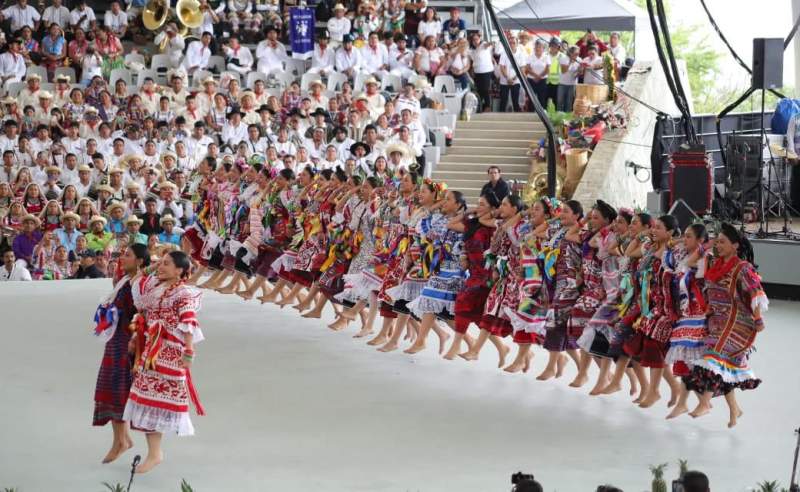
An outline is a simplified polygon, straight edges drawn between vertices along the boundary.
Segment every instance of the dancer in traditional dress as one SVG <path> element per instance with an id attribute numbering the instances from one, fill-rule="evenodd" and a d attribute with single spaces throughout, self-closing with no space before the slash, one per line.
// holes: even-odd
<path id="1" fill-rule="evenodd" d="M 489 284 L 490 271 L 485 266 L 485 252 L 489 249 L 492 237 L 496 229 L 496 222 L 493 216 L 496 210 L 500 205 L 500 201 L 492 190 L 480 196 L 474 213 L 465 217 L 460 224 L 452 225 L 453 230 L 464 233 L 464 242 L 462 258 L 462 268 L 468 273 L 463 289 L 457 294 L 454 307 L 454 326 L 455 336 L 444 358 L 450 361 L 461 353 L 461 343 L 467 336 L 468 327 L 472 324 L 478 324 L 482 317 L 485 303 L 490 291 Z M 499 350 L 501 368 L 504 364 L 508 349 L 499 337 L 490 337 Z"/>
<path id="2" fill-rule="evenodd" d="M 129 343 L 131 336 L 129 328 L 136 311 L 132 295 L 132 286 L 137 283 L 150 262 L 150 255 L 146 246 L 141 244 L 129 245 L 119 259 L 125 275 L 116 282 L 114 289 L 97 310 L 95 334 L 106 343 L 98 374 L 94 398 L 95 404 L 93 422 L 93 426 L 103 426 L 109 422 L 112 424 L 113 436 L 112 446 L 101 462 L 111 463 L 134 444 L 128 432 L 128 425 L 123 416 L 132 381 L 131 362 L 129 351 Z"/>
<path id="3" fill-rule="evenodd" d="M 428 280 L 418 297 L 408 304 L 408 308 L 416 317 L 420 318 L 420 328 L 414 344 L 404 351 L 408 354 L 414 354 L 424 350 L 428 334 L 436 322 L 437 316 L 443 319 L 449 324 L 453 323 L 456 296 L 463 287 L 464 281 L 460 258 L 463 247 L 463 234 L 455 230 L 455 226 L 462 223 L 461 215 L 466 208 L 466 203 L 460 191 L 448 191 L 438 212 L 420 222 L 417 231 L 424 243 L 423 259 L 424 265 L 430 272 Z M 440 353 L 444 350 L 441 346 Z"/>
<path id="4" fill-rule="evenodd" d="M 566 237 L 569 232 L 575 235 L 580 231 L 583 214 L 582 204 L 574 200 L 568 200 L 562 208 L 560 216 L 561 228 L 548 237 L 545 244 L 545 270 L 553 269 L 552 278 L 553 288 L 545 325 L 546 333 L 543 346 L 550 353 L 547 365 L 537 380 L 547 380 L 561 375 L 567 360 L 562 352 L 566 352 L 578 366 L 577 339 L 569 336 L 567 324 L 573 305 L 579 296 L 578 281 L 580 266 L 582 245 Z M 552 263 L 553 267 L 548 266 Z"/>
<path id="5" fill-rule="evenodd" d="M 191 369 L 194 356 L 194 344 L 204 340 L 196 316 L 200 306 L 201 293 L 185 285 L 191 266 L 191 260 L 184 252 L 172 251 L 163 256 L 157 268 L 156 275 L 143 278 L 133 286 L 134 303 L 139 312 L 133 343 L 136 347 L 137 359 L 134 369 L 135 374 L 128 401 L 124 411 L 123 420 L 129 421 L 132 428 L 146 433 L 148 448 L 147 456 L 137 469 L 137 473 L 146 473 L 159 464 L 162 460 L 161 440 L 164 433 L 175 433 L 180 436 L 193 435 L 194 429 L 189 416 L 189 399 L 194 405 L 199 416 L 204 414 L 192 382 Z"/>
<path id="6" fill-rule="evenodd" d="M 604 201 L 598 199 L 589 216 L 588 230 L 583 232 L 578 239 L 582 242 L 581 284 L 582 293 L 574 305 L 567 327 L 577 339 L 580 350 L 579 370 L 574 380 L 570 383 L 570 387 L 581 388 L 588 380 L 588 371 L 593 359 L 601 366 L 601 378 L 607 378 L 608 364 L 603 365 L 591 355 L 591 347 L 594 341 L 594 329 L 586 326 L 606 298 L 606 292 L 615 288 L 613 282 L 605 283 L 604 274 L 610 268 L 616 268 L 616 262 L 606 254 L 601 256 L 599 252 L 599 241 L 613 235 L 611 225 L 617 216 L 616 210 Z M 595 387 L 591 394 L 598 394 L 601 388 Z"/>
<path id="7" fill-rule="evenodd" d="M 700 393 L 700 402 L 690 415 L 696 418 L 706 414 L 711 410 L 710 399 L 716 395 L 724 395 L 730 414 L 728 428 L 734 427 L 742 413 L 735 397 L 735 389 L 746 390 L 757 388 L 761 382 L 749 366 L 749 356 L 754 350 L 756 335 L 764 330 L 762 315 L 768 308 L 769 303 L 754 264 L 754 254 L 749 240 L 729 224 L 723 224 L 714 242 L 715 257 L 705 272 L 706 291 L 708 306 L 708 333 L 702 358 L 695 361 L 691 374 L 684 380 L 688 389 Z"/>
<path id="8" fill-rule="evenodd" d="M 707 335 L 706 318 L 707 308 L 703 292 L 707 250 L 705 248 L 708 237 L 704 224 L 692 224 L 685 230 L 681 244 L 676 245 L 675 257 L 682 258 L 672 272 L 673 299 L 677 299 L 677 311 L 679 318 L 674 324 L 670 338 L 670 345 L 665 359 L 668 364 L 672 364 L 673 374 L 682 378 L 690 374 L 695 361 L 702 358 L 705 348 L 705 339 Z M 678 401 L 666 419 L 674 418 L 688 411 L 687 403 L 689 392 L 685 384 L 681 381 L 681 391 Z M 671 267 L 673 262 L 664 260 Z"/>

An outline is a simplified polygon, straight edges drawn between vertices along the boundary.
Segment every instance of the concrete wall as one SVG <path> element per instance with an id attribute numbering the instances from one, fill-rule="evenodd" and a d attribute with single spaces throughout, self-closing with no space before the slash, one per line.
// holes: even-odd
<path id="1" fill-rule="evenodd" d="M 632 162 L 649 169 L 651 147 L 656 115 L 652 110 L 630 99 L 630 115 L 628 127 L 623 130 L 608 132 L 597 146 L 592 154 L 582 179 L 575 191 L 573 198 L 580 201 L 586 207 L 591 206 L 597 199 L 601 199 L 615 206 L 646 207 L 647 192 L 652 191 L 649 171 L 641 170 L 635 175 L 633 169 L 625 163 Z M 669 114 L 678 114 L 659 64 L 645 61 L 636 63 L 629 74 L 624 86 L 626 92 L 656 108 Z M 688 82 L 683 84 L 688 91 Z M 621 98 L 627 97 L 621 94 Z"/>

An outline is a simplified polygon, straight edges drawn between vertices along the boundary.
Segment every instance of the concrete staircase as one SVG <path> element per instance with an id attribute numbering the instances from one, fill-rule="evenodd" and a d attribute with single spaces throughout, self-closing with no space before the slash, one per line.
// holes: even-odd
<path id="1" fill-rule="evenodd" d="M 481 113 L 473 116 L 471 121 L 458 121 L 452 145 L 433 171 L 432 178 L 437 181 L 444 180 L 449 188 L 463 192 L 469 204 L 473 205 L 477 202 L 482 186 L 488 181 L 487 168 L 493 164 L 501 168 L 504 180 L 527 180 L 530 172 L 530 159 L 527 154 L 531 141 L 541 139 L 545 134 L 544 126 L 534 113 Z"/>

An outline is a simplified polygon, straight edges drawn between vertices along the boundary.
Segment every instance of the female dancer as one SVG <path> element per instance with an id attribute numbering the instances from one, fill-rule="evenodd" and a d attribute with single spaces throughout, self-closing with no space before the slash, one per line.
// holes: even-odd
<path id="1" fill-rule="evenodd" d="M 653 241 L 650 248 L 645 251 L 639 266 L 638 272 L 640 276 L 640 302 L 641 314 L 635 325 L 637 332 L 623 345 L 627 355 L 638 360 L 641 367 L 650 368 L 649 388 L 644 398 L 638 405 L 642 408 L 648 408 L 660 399 L 659 387 L 662 377 L 671 385 L 672 393 L 669 406 L 675 405 L 679 393 L 676 382 L 670 368 L 665 366 L 665 357 L 672 328 L 673 313 L 671 289 L 668 274 L 662 266 L 663 259 L 673 247 L 672 240 L 678 230 L 677 220 L 673 216 L 663 215 L 656 221 L 651 231 Z"/>
<path id="2" fill-rule="evenodd" d="M 695 361 L 702 358 L 705 346 L 704 342 L 707 334 L 706 323 L 706 304 L 703 293 L 706 258 L 704 247 L 708 237 L 705 226 L 701 224 L 692 224 L 685 230 L 682 243 L 676 246 L 680 253 L 676 253 L 676 257 L 683 258 L 673 270 L 672 277 L 673 298 L 678 299 L 677 308 L 679 319 L 674 323 L 670 339 L 670 345 L 665 359 L 668 364 L 672 364 L 674 374 L 682 378 L 688 376 Z M 681 382 L 681 391 L 676 405 L 666 419 L 674 418 L 688 411 L 687 403 L 689 392 L 685 384 Z"/>
<path id="3" fill-rule="evenodd" d="M 113 439 L 111 447 L 101 463 L 111 463 L 132 446 L 132 440 L 128 432 L 128 426 L 123 417 L 125 407 L 132 381 L 131 364 L 129 351 L 130 325 L 136 312 L 132 295 L 132 286 L 136 284 L 150 263 L 150 256 L 147 247 L 141 244 L 135 244 L 128 247 L 120 258 L 120 263 L 125 275 L 118 280 L 112 292 L 98 309 L 96 316 L 97 326 L 94 333 L 106 343 L 98 375 L 94 399 L 95 403 L 93 422 L 93 426 L 103 426 L 110 421 L 112 423 Z"/>
<path id="4" fill-rule="evenodd" d="M 456 296 L 463 287 L 464 281 L 460 261 L 460 257 L 463 246 L 463 234 L 454 230 L 450 224 L 460 224 L 462 220 L 460 215 L 467 207 L 461 191 L 448 191 L 438 212 L 420 222 L 417 231 L 426 245 L 423 258 L 424 262 L 431 261 L 427 269 L 431 272 L 427 282 L 418 297 L 408 304 L 408 309 L 421 319 L 419 332 L 414 344 L 404 352 L 408 354 L 414 354 L 424 350 L 428 334 L 435 323 L 437 316 L 444 318 L 448 323 L 452 324 Z"/>
<path id="5" fill-rule="evenodd" d="M 500 202 L 494 192 L 490 191 L 480 197 L 474 215 L 465 217 L 460 224 L 455 224 L 451 226 L 455 231 L 464 233 L 464 252 L 462 256 L 462 267 L 468 274 L 464 287 L 456 296 L 454 308 L 455 318 L 454 330 L 455 335 L 449 350 L 443 357 L 450 361 L 460 354 L 462 341 L 466 338 L 470 323 L 478 324 L 482 317 L 484 306 L 490 290 L 488 286 L 490 271 L 486 268 L 484 253 L 489 249 L 492 237 L 496 229 L 496 222 L 493 216 L 496 209 L 500 206 Z M 500 350 L 500 368 L 504 365 L 507 348 L 498 337 L 492 337 L 492 341 Z"/>
<path id="6" fill-rule="evenodd" d="M 408 248 L 398 268 L 402 279 L 396 286 L 390 288 L 386 287 L 397 280 L 393 274 L 385 277 L 379 297 L 392 301 L 392 309 L 397 315 L 392 335 L 388 341 L 377 350 L 384 352 L 390 352 L 398 348 L 399 339 L 405 331 L 408 323 L 415 327 L 416 321 L 411 319 L 411 313 L 406 305 L 418 297 L 427 280 L 423 271 L 422 262 L 423 245 L 419 236 L 416 232 L 419 224 L 422 220 L 428 217 L 438 208 L 440 200 L 446 188 L 445 183 L 437 183 L 426 179 L 420 187 L 419 192 L 419 205 L 413 212 L 406 223 L 407 231 Z"/>
<path id="7" fill-rule="evenodd" d="M 730 224 L 723 224 L 714 244 L 715 257 L 705 272 L 706 291 L 708 302 L 708 333 L 703 357 L 695 362 L 691 375 L 685 378 L 687 388 L 700 394 L 700 403 L 690 415 L 698 418 L 711 410 L 710 400 L 715 395 L 724 394 L 731 415 L 727 427 L 732 428 L 742 414 L 735 397 L 735 389 L 747 390 L 756 388 L 761 383 L 747 363 L 757 334 L 764 330 L 762 315 L 768 308 L 769 303 L 761 285 L 760 278 L 753 263 L 754 257 L 751 243 Z"/>
<path id="8" fill-rule="evenodd" d="M 613 285 L 605 285 L 604 280 L 604 273 L 610 265 L 604 265 L 604 259 L 608 256 L 601 257 L 598 251 L 599 242 L 603 237 L 613 236 L 610 226 L 617 216 L 616 210 L 604 201 L 598 199 L 589 216 L 589 229 L 578 238 L 582 243 L 582 260 L 581 264 L 582 292 L 574 306 L 568 324 L 568 328 L 573 336 L 577 337 L 580 350 L 580 360 L 578 373 L 570 386 L 580 388 L 588 381 L 588 371 L 592 361 L 591 348 L 594 338 L 594 329 L 587 327 L 588 322 L 594 315 L 606 297 L 607 287 L 613 289 Z M 607 379 L 608 365 L 601 365 L 601 379 Z M 595 387 L 592 394 L 598 394 L 600 389 Z"/>
<path id="9" fill-rule="evenodd" d="M 487 298 L 480 324 L 480 334 L 470 350 L 460 356 L 466 360 L 476 360 L 485 342 L 493 336 L 503 338 L 511 334 L 513 330 L 506 308 L 516 309 L 519 298 L 518 290 L 520 280 L 519 271 L 519 238 L 524 230 L 521 214 L 525 207 L 520 197 L 511 195 L 504 198 L 498 210 L 498 215 L 503 222 L 492 237 L 487 263 L 491 263 L 491 289 Z M 525 356 L 524 364 L 526 371 L 530 358 Z M 502 349 L 498 348 L 501 358 L 504 354 Z"/>
<path id="10" fill-rule="evenodd" d="M 544 381 L 562 375 L 566 359 L 561 352 L 566 352 L 578 366 L 577 340 L 569 336 L 567 326 L 572 307 L 579 296 L 577 278 L 580 270 L 581 252 L 581 244 L 565 237 L 571 230 L 574 236 L 580 229 L 580 222 L 583 217 L 583 209 L 580 203 L 574 200 L 568 200 L 562 208 L 560 216 L 561 228 L 548 237 L 545 246 L 545 274 L 550 276 L 553 292 L 545 326 L 546 333 L 543 345 L 549 353 L 548 365 L 536 379 Z"/>
<path id="11" fill-rule="evenodd" d="M 621 390 L 621 383 L 630 362 L 640 384 L 640 392 L 634 403 L 640 403 L 648 392 L 649 383 L 643 368 L 626 354 L 624 350 L 624 343 L 634 335 L 633 326 L 641 312 L 640 300 L 641 286 L 639 279 L 639 267 L 643 251 L 650 248 L 650 231 L 653 220 L 649 214 L 643 212 L 635 214 L 631 221 L 627 247 L 621 249 L 625 260 L 626 268 L 622 269 L 620 284 L 620 302 L 617 306 L 618 320 L 615 324 L 609 324 L 606 334 L 609 344 L 609 355 L 616 359 L 615 371 L 611 381 L 602 391 L 602 394 L 612 394 Z"/>
<path id="12" fill-rule="evenodd" d="M 540 259 L 543 238 L 547 237 L 547 231 L 552 228 L 558 228 L 561 222 L 550 220 L 560 205 L 557 200 L 546 197 L 534 202 L 530 210 L 531 231 L 526 234 L 520 246 L 519 253 L 522 272 L 518 297 L 519 303 L 516 309 L 508 313 L 519 349 L 515 362 L 505 369 L 508 372 L 517 372 L 524 369 L 532 345 L 531 341 L 540 342 L 546 333 L 544 326 L 549 299 L 549 295 L 542 289 L 547 287 L 543 280 L 542 269 L 543 263 Z"/>
<path id="13" fill-rule="evenodd" d="M 131 428 L 147 433 L 148 455 L 137 469 L 137 473 L 146 473 L 159 464 L 163 458 L 161 443 L 163 433 L 176 433 L 181 436 L 195 434 L 189 415 L 190 397 L 198 415 L 205 415 L 191 380 L 191 370 L 194 354 L 194 344 L 204 340 L 196 316 L 200 306 L 201 293 L 184 284 L 192 266 L 188 255 L 180 251 L 171 251 L 163 256 L 157 268 L 156 277 L 145 277 L 133 287 L 134 304 L 141 313 L 134 339 L 138 359 L 134 367 L 135 375 L 122 420 L 130 421 Z"/>

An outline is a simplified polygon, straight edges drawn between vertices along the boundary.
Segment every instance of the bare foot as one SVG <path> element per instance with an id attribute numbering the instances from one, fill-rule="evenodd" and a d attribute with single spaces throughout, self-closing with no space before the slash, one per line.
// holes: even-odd
<path id="1" fill-rule="evenodd" d="M 372 346 L 377 346 L 385 344 L 388 340 L 388 337 L 379 334 L 379 335 L 372 339 L 367 342 L 367 345 Z"/>
<path id="2" fill-rule="evenodd" d="M 458 355 L 456 350 L 450 349 L 443 357 L 443 359 L 448 360 L 452 360 Z"/>
<path id="3" fill-rule="evenodd" d="M 610 384 L 606 386 L 600 391 L 600 394 L 608 395 L 621 391 L 621 385 L 619 384 Z"/>
<path id="4" fill-rule="evenodd" d="M 671 390 L 670 399 L 668 403 L 668 408 L 674 406 L 677 402 L 679 395 L 680 391 L 680 387 L 671 387 Z"/>
<path id="5" fill-rule="evenodd" d="M 498 368 L 502 368 L 505 364 L 506 358 L 509 353 L 511 349 L 503 343 L 499 345 L 498 351 L 499 355 L 499 359 Z M 475 358 L 477 361 L 477 353 Z"/>
<path id="6" fill-rule="evenodd" d="M 353 336 L 353 338 L 362 338 L 367 336 L 373 333 L 373 330 L 372 330 L 368 328 L 361 328 L 363 329 Z"/>
<path id="7" fill-rule="evenodd" d="M 442 333 L 439 337 L 439 342 L 440 344 L 439 349 L 439 353 L 440 355 L 444 353 L 445 351 L 446 346 L 448 339 L 449 341 L 450 336 L 447 332 L 443 332 Z"/>
<path id="8" fill-rule="evenodd" d="M 425 349 L 425 345 L 424 343 L 416 344 L 416 343 L 409 348 L 405 350 L 404 349 L 404 353 L 412 355 L 417 353 Z"/>
<path id="9" fill-rule="evenodd" d="M 638 386 L 638 382 L 635 380 L 631 380 L 631 387 L 629 393 L 630 396 L 634 396 L 639 390 Z M 617 391 L 619 391 L 620 387 Z"/>
<path id="10" fill-rule="evenodd" d="M 259 297 L 259 299 L 261 302 L 261 304 L 270 303 L 274 303 L 277 297 L 277 295 L 268 294 L 263 296 Z"/>
<path id="11" fill-rule="evenodd" d="M 557 377 L 557 371 L 551 368 L 546 368 L 536 379 L 540 381 L 546 381 L 555 377 Z"/>
<path id="12" fill-rule="evenodd" d="M 293 306 L 291 307 L 301 312 L 306 310 L 310 308 L 311 303 L 303 301 Z"/>
<path id="13" fill-rule="evenodd" d="M 705 405 L 701 402 L 693 411 L 688 414 L 694 418 L 697 418 L 705 415 L 709 413 L 711 409 L 710 405 Z"/>
<path id="14" fill-rule="evenodd" d="M 162 462 L 163 458 L 163 452 L 156 456 L 152 456 L 148 455 L 145 459 L 136 469 L 136 474 L 142 474 L 146 473 L 150 471 Z"/>
<path id="15" fill-rule="evenodd" d="M 321 311 L 317 310 L 313 310 L 315 311 L 310 311 L 306 313 L 301 315 L 303 318 L 316 319 L 322 318 L 321 317 Z"/>
<path id="16" fill-rule="evenodd" d="M 254 297 L 254 293 L 252 293 L 248 291 L 244 291 L 240 290 L 235 293 L 240 297 L 245 300 L 250 300 Z"/>
<path id="17" fill-rule="evenodd" d="M 524 362 L 523 369 L 523 373 L 527 373 L 529 370 L 531 366 L 531 362 L 533 358 L 533 353 L 529 352 L 526 357 Z"/>
<path id="18" fill-rule="evenodd" d="M 470 351 L 468 351 L 458 355 L 463 359 L 469 361 L 473 361 L 478 360 L 478 354 Z M 504 357 L 502 357 L 501 360 L 502 361 L 500 366 L 501 368 L 504 361 Z"/>
<path id="19" fill-rule="evenodd" d="M 327 326 L 332 330 L 335 331 L 340 331 L 346 328 L 350 321 L 343 317 L 339 317 L 337 320 Z"/>
<path id="20" fill-rule="evenodd" d="M 557 363 L 557 367 L 555 375 L 556 378 L 560 378 L 563 374 L 568 362 L 568 358 L 565 354 L 560 354 Z"/>
<path id="21" fill-rule="evenodd" d="M 519 362 L 515 361 L 515 362 L 511 364 L 504 369 L 505 372 L 511 373 L 515 373 L 519 372 L 523 369 L 524 363 L 525 362 Z"/>
<path id="22" fill-rule="evenodd" d="M 639 402 L 639 408 L 648 408 L 655 404 L 661 397 L 660 393 L 655 393 L 648 396 Z"/>
<path id="23" fill-rule="evenodd" d="M 731 410 L 730 415 L 730 419 L 728 424 L 728 428 L 732 428 L 736 426 L 738 418 L 742 417 L 743 413 L 740 409 L 735 409 L 737 410 Z"/>
<path id="24" fill-rule="evenodd" d="M 672 410 L 666 417 L 667 420 L 676 418 L 677 417 L 688 412 L 688 407 L 684 404 L 676 404 Z"/>
<path id="25" fill-rule="evenodd" d="M 598 381 L 594 387 L 592 389 L 589 394 L 591 396 L 596 396 L 602 394 L 603 391 L 606 386 L 607 388 L 607 381 L 604 382 Z"/>
<path id="26" fill-rule="evenodd" d="M 386 353 L 394 351 L 398 349 L 398 345 L 395 343 L 389 342 L 382 346 L 377 349 L 379 351 Z"/>
<path id="27" fill-rule="evenodd" d="M 577 388 L 581 388 L 588 380 L 588 376 L 577 374 L 575 378 L 569 385 L 570 387 Z"/>
<path id="28" fill-rule="evenodd" d="M 129 439 L 122 443 L 114 443 L 109 451 L 102 461 L 102 464 L 106 464 L 110 463 L 114 461 L 126 451 L 133 446 L 133 442 Z"/>

